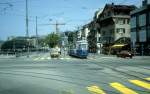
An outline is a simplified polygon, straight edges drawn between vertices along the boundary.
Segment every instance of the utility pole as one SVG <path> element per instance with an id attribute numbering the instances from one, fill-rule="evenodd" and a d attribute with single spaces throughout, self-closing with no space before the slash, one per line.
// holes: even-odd
<path id="1" fill-rule="evenodd" d="M 38 34 L 37 21 L 37 15 L 36 18 L 36 41 L 37 51 L 39 47 L 38 44 Z"/>
<path id="2" fill-rule="evenodd" d="M 27 47 L 27 57 L 29 57 L 29 37 L 28 24 L 28 0 L 26 0 L 26 38 L 28 42 Z"/>
<path id="3" fill-rule="evenodd" d="M 26 0 L 26 37 L 28 38 L 29 37 L 28 26 L 28 0 Z"/>

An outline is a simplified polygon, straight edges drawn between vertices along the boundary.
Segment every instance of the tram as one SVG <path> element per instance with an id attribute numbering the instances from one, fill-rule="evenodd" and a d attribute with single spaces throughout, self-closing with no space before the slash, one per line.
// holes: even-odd
<path id="1" fill-rule="evenodd" d="M 70 48 L 69 53 L 70 56 L 81 58 L 87 58 L 88 54 L 88 45 L 87 41 L 83 40 L 81 41 L 77 41 L 76 45 L 75 46 Z"/>

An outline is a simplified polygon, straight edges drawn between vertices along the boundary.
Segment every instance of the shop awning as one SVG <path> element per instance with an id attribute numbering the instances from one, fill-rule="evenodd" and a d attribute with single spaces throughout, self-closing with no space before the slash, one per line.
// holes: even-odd
<path id="1" fill-rule="evenodd" d="M 127 44 L 116 44 L 111 47 L 113 48 L 120 48 L 126 45 Z"/>

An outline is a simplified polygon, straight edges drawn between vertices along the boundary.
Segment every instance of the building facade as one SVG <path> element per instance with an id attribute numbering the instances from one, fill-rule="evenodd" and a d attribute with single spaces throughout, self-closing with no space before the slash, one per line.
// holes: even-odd
<path id="1" fill-rule="evenodd" d="M 87 40 L 88 35 L 90 31 L 87 25 L 85 25 L 80 29 L 78 29 L 77 34 L 77 41 L 86 40 Z"/>
<path id="2" fill-rule="evenodd" d="M 143 6 L 131 12 L 131 39 L 133 51 L 134 51 L 138 54 L 143 55 L 150 55 L 150 0 L 143 0 L 142 5 Z"/>
<path id="3" fill-rule="evenodd" d="M 132 5 L 116 5 L 113 3 L 111 4 L 106 4 L 102 12 L 99 16 L 98 21 L 97 19 L 97 23 L 99 23 L 100 27 L 100 43 L 104 44 L 103 45 L 104 53 L 108 51 L 105 50 L 105 48 L 108 48 L 109 51 L 109 46 L 113 44 L 114 42 L 123 37 L 131 38 L 130 37 L 130 12 L 135 9 L 136 9 L 136 7 Z"/>
<path id="4" fill-rule="evenodd" d="M 101 35 L 101 39 L 103 43 L 104 44 L 108 44 L 112 43 L 118 39 L 122 37 L 130 37 L 130 12 L 136 8 L 135 6 L 121 5 L 114 5 L 114 3 L 110 4 L 106 4 L 106 5 L 102 13 L 100 14 L 98 22 L 99 22 L 101 27 L 100 31 Z"/>
<path id="5" fill-rule="evenodd" d="M 102 11 L 102 7 L 101 9 L 98 9 L 95 13 L 93 19 L 88 25 L 89 32 L 88 35 L 87 39 L 88 39 L 89 48 L 89 52 L 93 53 L 97 53 L 100 54 L 102 49 L 102 44 L 100 40 L 101 35 L 100 34 L 100 24 L 97 22 L 98 18 Z"/>

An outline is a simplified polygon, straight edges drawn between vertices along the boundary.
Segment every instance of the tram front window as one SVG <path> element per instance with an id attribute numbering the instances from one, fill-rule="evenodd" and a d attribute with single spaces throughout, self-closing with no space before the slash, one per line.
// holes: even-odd
<path id="1" fill-rule="evenodd" d="M 87 49 L 87 45 L 85 44 L 81 44 L 80 47 L 80 49 L 82 49 L 86 50 Z"/>

